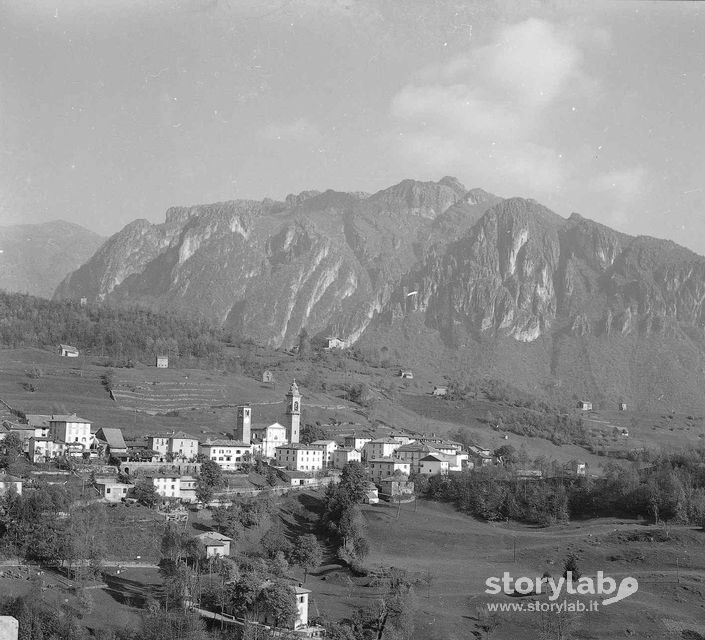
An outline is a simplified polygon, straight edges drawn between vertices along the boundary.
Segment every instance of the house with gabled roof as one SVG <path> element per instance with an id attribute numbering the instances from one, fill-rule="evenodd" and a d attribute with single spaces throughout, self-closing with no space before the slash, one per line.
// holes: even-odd
<path id="1" fill-rule="evenodd" d="M 195 537 L 206 547 L 206 557 L 209 558 L 217 556 L 229 556 L 231 551 L 231 543 L 233 539 L 216 531 L 208 531 L 198 535 Z"/>
<path id="2" fill-rule="evenodd" d="M 439 451 L 430 444 L 417 441 L 413 441 L 400 447 L 394 452 L 393 456 L 410 464 L 411 473 L 418 473 L 420 460 L 424 457 L 431 453 L 436 453 Z"/>
<path id="3" fill-rule="evenodd" d="M 219 439 L 215 440 L 207 440 L 203 443 L 199 445 L 199 453 L 209 459 L 216 463 L 224 470 L 233 470 L 240 469 L 252 454 L 253 445 L 243 442 L 234 440 Z"/>
<path id="4" fill-rule="evenodd" d="M 98 443 L 104 446 L 107 454 L 118 458 L 127 456 L 127 447 L 121 429 L 117 428 L 100 427 L 96 433 L 95 436 Z"/>
<path id="5" fill-rule="evenodd" d="M 419 473 L 423 475 L 447 475 L 449 470 L 449 462 L 444 454 L 436 453 L 431 453 L 422 458 L 419 462 Z"/>
<path id="6" fill-rule="evenodd" d="M 148 436 L 148 448 L 159 453 L 162 458 L 171 458 L 171 460 L 178 460 L 191 461 L 197 458 L 199 451 L 199 443 L 198 438 L 184 432 L 179 431 Z"/>
<path id="7" fill-rule="evenodd" d="M 76 347 L 69 345 L 64 344 L 60 344 L 58 348 L 58 352 L 60 356 L 65 357 L 79 357 L 79 351 Z"/>
<path id="8" fill-rule="evenodd" d="M 363 459 L 370 460 L 374 458 L 384 458 L 391 457 L 397 449 L 401 447 L 403 443 L 396 439 L 391 437 L 383 437 L 381 438 L 377 438 L 366 443 L 363 449 Z"/>

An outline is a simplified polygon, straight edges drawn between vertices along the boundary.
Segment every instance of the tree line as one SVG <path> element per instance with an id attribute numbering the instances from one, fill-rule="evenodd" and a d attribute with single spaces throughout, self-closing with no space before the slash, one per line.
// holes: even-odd
<path id="1" fill-rule="evenodd" d="M 548 525 L 575 519 L 604 516 L 621 517 L 641 517 L 657 522 L 669 522 L 705 526 L 705 450 L 700 449 L 681 453 L 652 453 L 638 468 L 636 464 L 619 465 L 613 461 L 607 462 L 600 478 L 559 476 L 547 478 L 526 478 L 519 476 L 511 464 L 503 467 L 490 467 L 444 476 L 435 476 L 429 479 L 417 478 L 420 492 L 428 498 L 454 503 L 458 509 L 481 519 L 493 521 L 506 519 Z"/>
<path id="2" fill-rule="evenodd" d="M 97 304 L 83 306 L 73 301 L 51 301 L 27 295 L 0 291 L 0 345 L 13 348 L 54 346 L 61 343 L 70 344 L 82 350 L 89 350 L 95 355 L 103 355 L 113 359 L 119 364 L 132 360 L 150 360 L 157 354 L 169 354 L 197 358 L 222 356 L 226 337 L 222 331 L 207 320 L 169 312 L 159 313 L 136 307 L 120 308 Z"/>

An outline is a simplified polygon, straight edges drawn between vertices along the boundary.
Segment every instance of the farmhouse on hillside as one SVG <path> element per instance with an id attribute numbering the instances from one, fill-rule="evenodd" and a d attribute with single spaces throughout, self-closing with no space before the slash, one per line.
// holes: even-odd
<path id="1" fill-rule="evenodd" d="M 412 370 L 408 369 L 401 369 L 399 372 L 399 376 L 403 379 L 412 379 L 414 378 Z"/>
<path id="2" fill-rule="evenodd" d="M 622 411 L 626 411 L 627 409 L 627 404 L 624 402 L 620 402 L 619 405 L 619 410 Z"/>
<path id="3" fill-rule="evenodd" d="M 168 356 L 161 355 L 161 356 L 157 355 L 159 356 L 156 356 L 156 363 L 155 363 L 157 368 L 168 368 L 169 364 L 169 360 Z"/>
<path id="4" fill-rule="evenodd" d="M 275 378 L 273 373 L 269 370 L 265 370 L 262 374 L 262 382 L 265 383 L 273 383 L 275 382 Z"/>
<path id="5" fill-rule="evenodd" d="M 201 541 L 206 549 L 206 557 L 209 558 L 216 556 L 230 556 L 230 546 L 233 539 L 218 532 L 214 531 L 210 531 L 197 535 L 196 538 Z"/>
<path id="6" fill-rule="evenodd" d="M 77 348 L 70 345 L 60 344 L 58 348 L 58 352 L 60 356 L 65 357 L 79 357 L 79 351 Z"/>
<path id="7" fill-rule="evenodd" d="M 443 386 L 434 386 L 434 388 L 432 392 L 432 395 L 438 397 L 442 397 L 447 396 L 448 391 L 447 387 Z"/>
<path id="8" fill-rule="evenodd" d="M 577 403 L 577 408 L 586 411 L 591 411 L 593 408 L 592 402 L 584 400 L 582 400 Z"/>
<path id="9" fill-rule="evenodd" d="M 345 341 L 337 337 L 327 337 L 326 342 L 327 346 L 323 348 L 326 350 L 341 349 L 345 349 L 346 345 Z"/>
<path id="10" fill-rule="evenodd" d="M 129 492 L 135 485 L 118 482 L 117 477 L 97 478 L 95 484 L 96 487 L 105 500 L 109 502 L 119 502 L 124 498 L 126 498 Z"/>

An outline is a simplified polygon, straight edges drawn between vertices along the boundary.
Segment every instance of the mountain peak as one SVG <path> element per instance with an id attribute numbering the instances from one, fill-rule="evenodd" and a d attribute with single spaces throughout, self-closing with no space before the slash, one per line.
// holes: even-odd
<path id="1" fill-rule="evenodd" d="M 444 176 L 438 183 L 439 185 L 443 185 L 447 186 L 461 194 L 465 194 L 466 190 L 465 186 L 456 178 L 451 176 Z"/>
<path id="2" fill-rule="evenodd" d="M 499 197 L 480 188 L 473 188 L 465 193 L 464 199 L 467 203 L 472 205 L 483 204 L 499 198 Z"/>

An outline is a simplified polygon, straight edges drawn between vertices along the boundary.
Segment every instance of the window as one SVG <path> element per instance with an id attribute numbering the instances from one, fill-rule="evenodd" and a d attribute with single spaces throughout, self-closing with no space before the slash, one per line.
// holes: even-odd
<path id="1" fill-rule="evenodd" d="M 108 486 L 106 489 L 106 494 L 110 494 L 111 492 L 111 490 Z"/>

